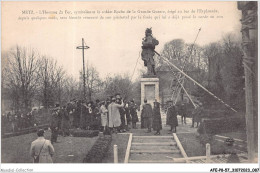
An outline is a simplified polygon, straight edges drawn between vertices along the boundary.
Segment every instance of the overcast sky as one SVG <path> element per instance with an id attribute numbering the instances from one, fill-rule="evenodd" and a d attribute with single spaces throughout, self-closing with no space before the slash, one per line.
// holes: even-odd
<path id="1" fill-rule="evenodd" d="M 85 53 L 86 59 L 98 69 L 101 77 L 105 77 L 107 74 L 126 73 L 132 74 L 137 59 L 141 50 L 141 44 L 146 27 L 152 27 L 154 37 L 158 39 L 160 43 L 155 49 L 160 53 L 165 43 L 174 39 L 180 38 L 189 43 L 193 42 L 200 26 L 202 29 L 196 43 L 202 46 L 211 42 L 220 40 L 226 33 L 233 32 L 240 33 L 240 23 L 241 13 L 237 8 L 237 2 L 143 2 L 139 3 L 133 2 L 114 2 L 110 3 L 100 2 L 99 3 L 93 2 L 2 2 L 2 51 L 6 51 L 17 44 L 21 46 L 29 46 L 36 49 L 43 55 L 48 55 L 56 59 L 60 65 L 64 66 L 68 73 L 78 78 L 79 71 L 82 67 L 82 51 L 75 48 L 81 45 L 81 39 L 84 38 L 86 43 L 90 48 Z M 222 15 L 224 19 L 162 19 L 156 20 L 152 19 L 140 20 L 99 20 L 83 19 L 65 20 L 25 21 L 17 20 L 19 16 L 31 16 L 21 14 L 21 10 L 32 10 L 36 11 L 43 10 L 52 11 L 67 10 L 71 11 L 88 10 L 98 10 L 103 11 L 108 9 L 113 10 L 115 9 L 143 11 L 148 10 L 164 11 L 173 10 L 189 10 L 193 9 L 196 11 L 199 9 L 218 10 L 218 15 Z M 137 71 L 143 67 L 143 61 L 139 59 Z M 153 13 L 148 15 L 152 17 L 159 15 Z M 135 73 L 134 78 L 138 75 Z M 142 16 L 145 14 L 138 14 Z"/>

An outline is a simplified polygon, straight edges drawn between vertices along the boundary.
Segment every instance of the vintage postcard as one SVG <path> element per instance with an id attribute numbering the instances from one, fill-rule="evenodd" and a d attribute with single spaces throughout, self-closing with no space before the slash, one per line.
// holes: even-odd
<path id="1" fill-rule="evenodd" d="M 193 2 L 171 1 L 164 2 L 158 1 L 137 2 L 127 1 L 95 2 L 91 1 L 1 1 L 1 161 L 1 172 L 105 172 L 109 171 L 188 172 L 259 172 L 258 147 L 258 1 L 200 1 Z"/>

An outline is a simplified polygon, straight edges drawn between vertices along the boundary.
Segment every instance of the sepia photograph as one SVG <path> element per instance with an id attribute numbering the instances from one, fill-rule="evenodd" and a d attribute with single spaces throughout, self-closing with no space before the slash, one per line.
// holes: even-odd
<path id="1" fill-rule="evenodd" d="M 1 1 L 1 172 L 69 172 L 109 171 L 108 166 L 119 171 L 140 171 L 194 172 L 196 166 L 200 172 L 259 172 L 258 147 L 258 1 L 148 1 L 144 2 L 122 1 Z M 185 165 L 195 166 L 194 168 Z"/>

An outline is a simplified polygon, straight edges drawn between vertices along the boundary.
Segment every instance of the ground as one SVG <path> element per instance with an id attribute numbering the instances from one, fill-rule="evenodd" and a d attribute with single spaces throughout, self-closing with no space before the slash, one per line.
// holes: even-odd
<path id="1" fill-rule="evenodd" d="M 59 135 L 58 140 L 59 143 L 54 143 L 55 153 L 54 157 L 53 158 L 54 163 L 82 163 L 83 159 L 86 155 L 86 153 L 90 150 L 92 146 L 95 142 L 98 137 L 91 138 L 73 137 L 64 137 L 60 136 Z M 30 133 L 32 134 L 29 134 L 13 137 L 2 139 L 1 148 L 1 157 L 2 163 L 32 163 L 32 159 L 29 154 L 29 153 L 31 142 L 37 138 L 37 135 L 34 133 Z M 47 131 L 45 134 L 46 139 L 50 139 L 50 131 Z"/>
<path id="2" fill-rule="evenodd" d="M 83 158 L 84 158 L 95 142 L 98 137 L 91 138 L 81 137 L 65 137 L 59 136 L 58 139 L 59 143 L 54 143 L 55 153 L 53 159 L 54 163 L 82 163 Z M 1 147 L 2 154 L 1 158 L 3 163 L 31 163 L 32 161 L 29 152 L 31 142 L 37 138 L 37 135 L 34 133 L 13 137 L 2 139 Z M 189 157 L 196 156 L 205 156 L 205 147 L 200 142 L 198 137 L 197 128 L 191 128 L 191 119 L 189 118 L 186 119 L 187 124 L 182 124 L 179 115 L 178 118 L 179 124 L 177 128 L 177 135 L 179 139 L 182 144 L 184 149 Z M 137 136 L 145 136 L 154 135 L 154 132 L 150 133 L 146 133 L 147 129 L 140 129 L 140 121 L 137 125 L 138 129 L 130 129 L 130 131 L 126 133 L 114 134 L 112 136 L 112 142 L 107 153 L 102 162 L 105 163 L 114 163 L 113 146 L 116 145 L 118 146 L 118 159 L 119 163 L 123 163 L 128 142 L 130 132 Z M 163 131 L 161 129 L 161 136 L 169 136 L 173 134 L 167 134 L 170 127 L 165 125 L 166 121 L 166 115 L 162 114 Z M 245 139 L 245 133 L 227 133 L 225 134 L 219 134 L 225 136 L 230 136 L 241 139 Z M 46 139 L 50 139 L 50 131 L 47 131 L 45 134 Z"/>

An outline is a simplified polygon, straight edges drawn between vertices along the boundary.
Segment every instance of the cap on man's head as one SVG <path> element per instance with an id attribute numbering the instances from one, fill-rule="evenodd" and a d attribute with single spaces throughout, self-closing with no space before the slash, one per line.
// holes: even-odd
<path id="1" fill-rule="evenodd" d="M 44 130 L 43 129 L 39 129 L 37 132 L 38 137 L 39 136 L 43 136 L 44 134 Z"/>
<path id="2" fill-rule="evenodd" d="M 121 99 L 121 95 L 118 93 L 114 96 L 118 99 Z"/>
<path id="3" fill-rule="evenodd" d="M 112 101 L 116 101 L 116 98 L 114 97 L 112 97 Z"/>

